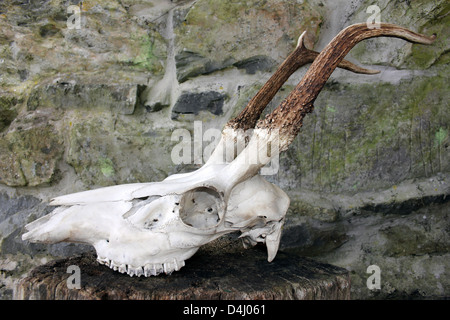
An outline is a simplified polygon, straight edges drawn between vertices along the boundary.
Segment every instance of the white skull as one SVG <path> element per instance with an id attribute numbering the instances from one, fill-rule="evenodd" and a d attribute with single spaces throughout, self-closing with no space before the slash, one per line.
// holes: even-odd
<path id="1" fill-rule="evenodd" d="M 52 213 L 26 225 L 27 233 L 23 235 L 23 239 L 35 242 L 54 243 L 64 241 L 85 243 L 93 245 L 97 253 L 97 261 L 130 276 L 149 276 L 178 271 L 193 254 L 203 245 L 212 241 L 225 234 L 240 231 L 245 245 L 254 245 L 258 242 L 266 243 L 268 250 L 268 260 L 272 262 L 278 249 L 284 217 L 289 205 L 289 198 L 280 188 L 268 182 L 258 174 L 247 176 L 249 165 L 236 159 L 230 163 L 215 163 L 214 156 L 206 165 L 192 173 L 171 176 L 161 182 L 129 184 L 102 188 L 54 198 L 50 204 L 59 206 Z"/>

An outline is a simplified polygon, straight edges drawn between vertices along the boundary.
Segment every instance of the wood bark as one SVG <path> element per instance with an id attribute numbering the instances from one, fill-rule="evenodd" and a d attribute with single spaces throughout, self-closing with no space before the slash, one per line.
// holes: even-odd
<path id="1" fill-rule="evenodd" d="M 148 277 L 132 277 L 114 271 L 96 262 L 94 254 L 89 253 L 74 257 L 53 261 L 32 270 L 30 274 L 20 282 L 15 291 L 15 299 L 54 300 L 171 300 L 215 299 L 213 300 L 256 299 L 281 299 L 285 300 L 298 299 L 350 299 L 350 285 L 349 272 L 344 269 L 280 251 L 272 263 L 267 262 L 267 255 L 264 246 L 258 247 L 230 252 L 216 253 L 203 251 L 198 253 L 179 271 L 168 276 Z M 69 289 L 67 282 L 71 274 L 66 271 L 70 265 L 78 266 L 80 270 L 81 289 Z"/>

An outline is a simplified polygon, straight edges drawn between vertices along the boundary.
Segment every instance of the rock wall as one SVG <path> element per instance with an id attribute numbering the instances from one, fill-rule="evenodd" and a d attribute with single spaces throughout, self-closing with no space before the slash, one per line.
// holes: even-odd
<path id="1" fill-rule="evenodd" d="M 212 127 L 220 130 L 230 117 L 238 113 L 295 46 L 299 35 L 307 29 L 307 45 L 319 51 L 343 28 L 354 23 L 366 22 L 371 15 L 367 9 L 374 1 L 291 0 L 217 0 L 177 1 L 161 0 L 35 1 L 5 0 L 0 5 L 0 200 L 0 299 L 11 299 L 14 295 L 14 284 L 33 267 L 56 257 L 68 256 L 91 249 L 85 246 L 71 244 L 43 245 L 25 243 L 20 239 L 24 224 L 50 212 L 45 202 L 58 195 L 115 184 L 161 180 L 169 174 L 191 170 L 200 165 L 193 154 L 189 163 L 174 164 L 170 154 L 180 139 L 171 136 L 176 129 L 186 129 L 194 135 L 194 122 L 199 121 L 203 133 Z M 349 60 L 382 71 L 377 75 L 357 75 L 344 70 L 336 70 L 315 102 L 315 111 L 306 118 L 301 132 L 288 151 L 281 155 L 279 172 L 267 178 L 284 189 L 292 197 L 281 245 L 282 250 L 291 251 L 351 270 L 353 298 L 443 298 L 449 296 L 449 264 L 450 124 L 448 79 L 449 69 L 449 4 L 442 0 L 416 1 L 376 1 L 383 22 L 395 23 L 424 34 L 438 34 L 433 46 L 412 45 L 399 39 L 377 38 L 358 44 L 348 55 Z M 289 93 L 307 69 L 306 65 L 293 75 L 267 109 L 271 110 Z M 370 290 L 366 285 L 371 264 L 381 269 L 381 289 Z M 67 10 L 70 5 L 78 6 L 79 12 Z"/>

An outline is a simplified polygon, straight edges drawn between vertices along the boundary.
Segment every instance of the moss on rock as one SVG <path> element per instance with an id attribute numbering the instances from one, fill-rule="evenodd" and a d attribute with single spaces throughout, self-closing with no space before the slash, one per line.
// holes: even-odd
<path id="1" fill-rule="evenodd" d="M 18 101 L 17 97 L 5 95 L 3 94 L 4 95 L 0 95 L 0 132 L 6 129 L 10 124 L 16 117 L 17 115 L 17 111 L 15 107 Z"/>
<path id="2" fill-rule="evenodd" d="M 176 35 L 177 59 L 177 72 L 179 81 L 185 81 L 187 78 L 201 74 L 205 74 L 231 66 L 241 61 L 245 61 L 256 56 L 264 57 L 264 61 L 273 61 L 272 68 L 282 61 L 292 50 L 295 46 L 298 38 L 303 31 L 308 30 L 306 42 L 311 48 L 317 39 L 322 18 L 314 8 L 305 1 L 301 4 L 283 0 L 270 1 L 252 0 L 241 1 L 229 0 L 225 1 L 213 0 L 202 0 L 196 2 L 188 12 L 183 22 L 179 24 L 175 30 Z M 263 68 L 268 69 L 267 65 Z"/>
<path id="3" fill-rule="evenodd" d="M 166 177 L 171 167 L 170 156 L 170 134 L 170 130 L 151 130 L 151 122 L 139 121 L 136 115 L 127 115 L 115 116 L 104 110 L 97 110 L 77 109 L 67 113 L 64 122 L 63 132 L 68 146 L 65 161 L 74 168 L 81 181 L 91 188 L 95 186 L 104 186 L 125 183 L 159 181 Z"/>
<path id="4" fill-rule="evenodd" d="M 57 169 L 57 162 L 61 157 L 63 148 L 60 139 L 52 126 L 48 125 L 37 127 L 33 127 L 26 130 L 18 130 L 6 133 L 2 138 L 0 144 L 0 182 L 10 186 L 36 186 L 50 183 L 56 177 Z"/>
<path id="5" fill-rule="evenodd" d="M 295 179 L 292 183 L 296 186 L 316 190 L 336 190 L 351 192 L 383 188 L 397 184 L 406 179 L 414 177 L 425 177 L 450 170 L 450 142 L 447 134 L 450 121 L 445 102 L 450 98 L 446 88 L 447 80 L 444 75 L 434 77 L 418 77 L 402 81 L 397 85 L 385 83 L 371 84 L 328 84 L 315 103 L 316 107 L 314 112 L 305 118 L 303 128 L 288 152 L 288 156 L 282 159 L 284 167 L 289 167 L 297 172 Z"/>
<path id="6" fill-rule="evenodd" d="M 398 39 L 381 38 L 377 39 L 370 39 L 356 45 L 354 49 L 350 52 L 350 56 L 355 58 L 362 63 L 371 64 L 382 64 L 404 69 L 426 69 L 442 60 L 448 60 L 447 54 L 449 49 L 449 43 L 446 38 L 449 33 L 449 16 L 450 4 L 444 0 L 433 0 L 419 1 L 383 0 L 375 3 L 380 9 L 380 16 L 381 22 L 393 23 L 430 36 L 435 33 L 437 37 L 433 45 L 429 46 L 408 43 Z M 357 23 L 366 22 L 371 15 L 365 11 L 369 5 L 374 5 L 373 1 L 366 0 L 362 2 L 349 21 L 352 23 Z"/>

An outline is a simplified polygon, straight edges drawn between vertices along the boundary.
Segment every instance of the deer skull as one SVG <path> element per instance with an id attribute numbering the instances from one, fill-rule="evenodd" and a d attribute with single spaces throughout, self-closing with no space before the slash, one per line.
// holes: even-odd
<path id="1" fill-rule="evenodd" d="M 58 206 L 52 213 L 27 225 L 29 232 L 23 235 L 23 239 L 49 243 L 65 241 L 87 243 L 93 245 L 97 253 L 97 261 L 115 270 L 132 275 L 157 275 L 163 272 L 167 274 L 179 270 L 192 255 L 203 245 L 227 233 L 240 231 L 245 244 L 253 245 L 259 242 L 267 244 L 269 262 L 274 258 L 278 249 L 284 217 L 289 205 L 289 198 L 280 188 L 268 182 L 258 174 L 250 174 L 248 169 L 253 164 L 247 164 L 248 159 L 242 154 L 231 163 L 217 163 L 209 162 L 200 169 L 192 173 L 171 176 L 161 182 L 121 185 L 87 191 L 55 198 L 50 204 Z"/>
<path id="2" fill-rule="evenodd" d="M 99 262 L 130 276 L 169 274 L 180 269 L 191 256 L 203 245 L 225 234 L 238 231 L 244 240 L 244 245 L 253 245 L 259 242 L 266 243 L 269 261 L 273 261 L 278 249 L 284 217 L 289 205 L 289 198 L 280 188 L 268 182 L 258 174 L 259 170 L 282 151 L 286 150 L 300 129 L 303 117 L 313 109 L 313 103 L 331 73 L 338 66 L 355 72 L 372 74 L 377 72 L 358 67 L 344 60 L 344 56 L 357 42 L 372 37 L 385 36 L 398 37 L 413 42 L 431 44 L 434 38 L 429 38 L 397 26 L 383 23 L 378 29 L 370 29 L 364 24 L 353 25 L 340 32 L 320 54 L 306 48 L 303 43 L 304 32 L 300 38 L 298 46 L 237 117 L 229 121 L 223 131 L 220 143 L 205 165 L 194 172 L 170 176 L 161 182 L 119 185 L 71 194 L 53 199 L 50 204 L 56 206 L 53 212 L 27 225 L 23 239 L 35 242 L 54 243 L 63 241 L 86 243 L 95 247 Z M 261 113 L 285 81 L 301 66 L 310 62 L 314 62 L 299 84 L 277 109 L 260 121 Z"/>

